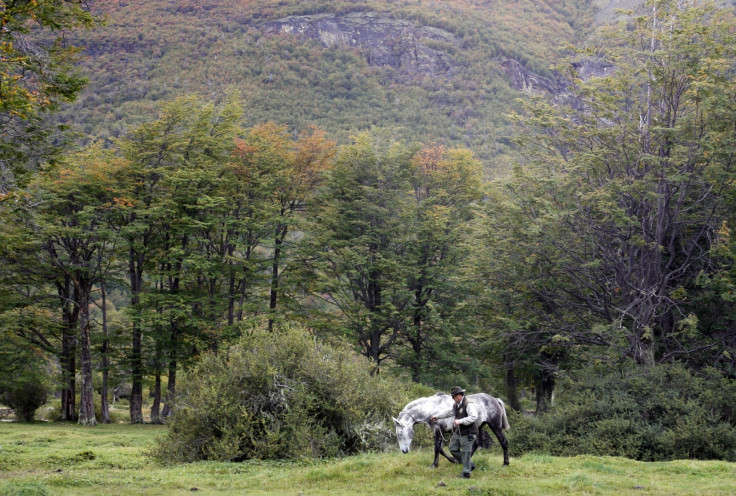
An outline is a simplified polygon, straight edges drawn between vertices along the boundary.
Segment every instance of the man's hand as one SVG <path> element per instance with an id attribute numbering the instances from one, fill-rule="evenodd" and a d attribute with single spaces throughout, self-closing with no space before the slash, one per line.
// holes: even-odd
<path id="1" fill-rule="evenodd" d="M 430 419 L 431 421 L 435 421 L 437 420 L 436 416 L 432 416 Z"/>
<path id="2" fill-rule="evenodd" d="M 460 424 L 460 420 L 456 419 L 454 421 L 454 425 L 457 426 L 461 425 Z"/>

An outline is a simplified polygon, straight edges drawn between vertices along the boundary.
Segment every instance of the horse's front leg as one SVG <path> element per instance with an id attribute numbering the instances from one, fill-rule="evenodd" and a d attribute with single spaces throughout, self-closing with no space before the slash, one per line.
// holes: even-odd
<path id="1" fill-rule="evenodd" d="M 444 437 L 440 427 L 435 430 L 436 441 L 435 444 L 435 452 L 436 450 L 435 458 L 436 463 L 438 458 L 439 453 L 452 463 L 461 463 L 460 461 L 456 460 L 453 456 L 449 455 L 445 452 L 444 445 Z"/>
<path id="2" fill-rule="evenodd" d="M 457 463 L 453 457 L 447 455 L 444 449 L 444 439 L 441 428 L 435 423 L 433 426 L 435 437 L 435 442 L 434 461 L 430 467 L 435 469 L 438 465 L 439 457 L 440 454 L 453 463 Z"/>
<path id="3" fill-rule="evenodd" d="M 443 450 L 443 438 L 439 429 L 435 429 L 434 450 L 434 460 L 430 467 L 433 468 L 437 468 L 438 464 L 439 455 Z"/>

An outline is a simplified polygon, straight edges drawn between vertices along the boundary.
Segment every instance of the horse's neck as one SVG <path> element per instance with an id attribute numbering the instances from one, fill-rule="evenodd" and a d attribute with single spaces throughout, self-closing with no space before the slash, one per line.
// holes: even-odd
<path id="1" fill-rule="evenodd" d="M 404 421 L 409 420 L 412 424 L 421 423 L 423 422 L 423 417 L 420 410 L 416 408 L 409 409 L 403 410 L 399 416 L 399 419 Z"/>
<path id="2" fill-rule="evenodd" d="M 429 424 L 429 419 L 433 416 L 446 410 L 446 406 L 440 403 L 421 403 L 413 406 L 407 413 L 408 416 L 413 419 L 414 424 L 419 423 Z"/>

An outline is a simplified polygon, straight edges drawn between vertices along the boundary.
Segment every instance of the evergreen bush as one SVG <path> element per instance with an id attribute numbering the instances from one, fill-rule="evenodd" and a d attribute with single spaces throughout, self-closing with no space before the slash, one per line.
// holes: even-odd
<path id="1" fill-rule="evenodd" d="M 391 378 L 371 374 L 372 365 L 344 344 L 329 344 L 319 341 L 302 329 L 288 328 L 274 333 L 258 332 L 246 337 L 223 353 L 206 355 L 183 379 L 180 385 L 168 434 L 160 439 L 153 455 L 162 460 L 192 461 L 203 460 L 238 461 L 248 459 L 263 459 L 341 456 L 367 450 L 381 450 L 395 446 L 391 417 L 402 409 L 407 400 L 399 383 Z"/>
<path id="2" fill-rule="evenodd" d="M 6 405 L 12 409 L 18 421 L 25 422 L 33 422 L 35 411 L 41 406 L 45 404 L 52 389 L 52 382 L 49 370 L 45 367 L 45 363 L 37 360 L 33 363 L 28 363 L 27 366 L 16 368 L 9 376 L 3 377 L 0 381 L 0 404 Z"/>
<path id="3" fill-rule="evenodd" d="M 669 364 L 646 368 L 627 364 L 616 369 L 591 368 L 560 380 L 558 401 L 547 414 L 531 417 L 513 413 L 511 419 L 510 444 L 516 456 L 526 452 L 533 452 L 566 456 L 585 454 L 620 456 L 646 461 L 682 459 L 717 459 L 736 462 L 736 382 L 725 378 L 713 368 L 695 374 L 680 364 Z"/>

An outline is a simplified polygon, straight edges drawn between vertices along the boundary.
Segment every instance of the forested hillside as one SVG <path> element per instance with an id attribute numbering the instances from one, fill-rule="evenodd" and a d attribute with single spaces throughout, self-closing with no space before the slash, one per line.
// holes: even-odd
<path id="1" fill-rule="evenodd" d="M 114 0 L 91 2 L 92 12 L 107 18 L 107 26 L 79 34 L 72 40 L 85 48 L 82 68 L 93 78 L 76 103 L 61 114 L 64 121 L 76 124 L 88 135 L 104 138 L 118 137 L 153 114 L 158 102 L 191 92 L 219 102 L 227 92 L 238 91 L 244 101 L 249 126 L 270 120 L 299 132 L 314 124 L 340 141 L 374 126 L 394 128 L 405 139 L 467 145 L 480 157 L 487 159 L 509 149 L 507 114 L 524 83 L 523 71 L 550 77 L 550 68 L 564 45 L 584 39 L 591 32 L 593 11 L 586 0 L 549 1 L 529 0 L 492 2 L 478 1 L 280 1 Z M 361 19 L 343 26 L 342 39 L 325 39 L 274 29 L 272 23 L 288 16 L 332 16 L 327 22 L 334 27 L 343 20 Z M 416 53 L 441 59 L 441 64 L 417 64 Z M 389 57 L 375 57 L 376 47 L 380 47 Z M 440 34 L 429 38 L 428 29 Z"/>

